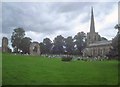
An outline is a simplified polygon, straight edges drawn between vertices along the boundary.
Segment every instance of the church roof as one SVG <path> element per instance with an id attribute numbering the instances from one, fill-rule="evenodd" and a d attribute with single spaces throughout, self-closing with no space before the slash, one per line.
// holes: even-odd
<path id="1" fill-rule="evenodd" d="M 88 45 L 90 46 L 87 47 L 99 46 L 108 45 L 112 44 L 112 43 L 111 39 L 110 41 L 104 40 L 100 41 L 98 41 L 94 43 Z"/>

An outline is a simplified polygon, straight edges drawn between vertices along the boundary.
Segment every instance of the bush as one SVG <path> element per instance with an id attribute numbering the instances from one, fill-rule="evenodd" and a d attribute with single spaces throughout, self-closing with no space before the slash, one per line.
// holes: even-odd
<path id="1" fill-rule="evenodd" d="M 62 61 L 71 61 L 72 59 L 72 57 L 68 56 L 63 56 L 62 59 Z"/>

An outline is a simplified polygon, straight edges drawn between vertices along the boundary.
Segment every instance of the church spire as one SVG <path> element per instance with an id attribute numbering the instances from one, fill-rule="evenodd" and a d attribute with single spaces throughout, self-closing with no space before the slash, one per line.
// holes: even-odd
<path id="1" fill-rule="evenodd" d="M 94 20 L 93 7 L 91 7 L 91 21 L 90 28 L 90 32 L 93 33 L 95 32 Z"/>

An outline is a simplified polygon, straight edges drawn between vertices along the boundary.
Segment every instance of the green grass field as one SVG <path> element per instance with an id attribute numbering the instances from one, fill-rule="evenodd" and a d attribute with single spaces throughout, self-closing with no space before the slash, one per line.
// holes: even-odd
<path id="1" fill-rule="evenodd" d="M 2 70 L 3 82 L 2 80 L 3 85 L 117 85 L 118 83 L 118 62 L 114 60 L 110 61 L 94 61 L 90 62 L 84 61 L 78 61 L 64 62 L 60 60 L 62 59 L 55 58 L 49 59 L 51 58 L 45 58 L 38 56 L 26 56 L 7 54 L 3 54 L 2 65 L 3 63 L 2 67 L 3 71 Z"/>
<path id="2" fill-rule="evenodd" d="M 0 87 L 2 84 L 2 53 L 0 51 Z"/>

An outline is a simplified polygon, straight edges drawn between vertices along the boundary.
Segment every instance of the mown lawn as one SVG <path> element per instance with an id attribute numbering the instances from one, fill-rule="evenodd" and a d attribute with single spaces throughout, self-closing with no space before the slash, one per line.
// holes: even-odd
<path id="1" fill-rule="evenodd" d="M 7 54 L 3 54 L 2 65 L 2 73 L 3 82 L 2 80 L 3 85 L 117 85 L 118 83 L 118 62 L 116 61 L 94 61 L 90 62 L 84 61 L 78 61 L 64 62 L 60 60 L 62 59 L 55 58 L 49 59 L 51 58 L 45 58 L 38 56 L 26 56 Z"/>
<path id="2" fill-rule="evenodd" d="M 0 87 L 2 84 L 2 53 L 0 51 Z"/>

